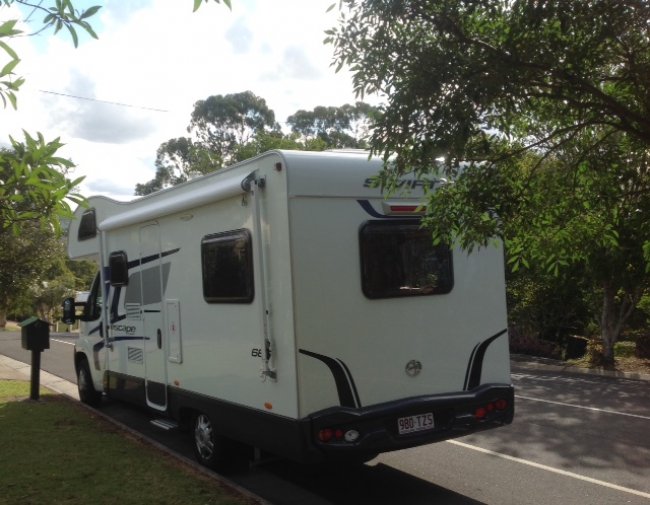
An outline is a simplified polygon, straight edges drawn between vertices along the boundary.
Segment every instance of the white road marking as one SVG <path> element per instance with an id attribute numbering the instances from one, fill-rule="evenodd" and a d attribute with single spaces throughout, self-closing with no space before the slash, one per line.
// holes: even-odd
<path id="1" fill-rule="evenodd" d="M 50 339 L 50 340 L 55 342 L 70 345 L 75 345 L 75 343 L 74 342 L 70 342 L 57 339 L 53 338 Z"/>
<path id="2" fill-rule="evenodd" d="M 525 400 L 545 403 L 581 409 L 604 413 L 624 416 L 642 419 L 646 420 L 650 420 L 650 416 L 645 416 L 637 414 L 626 413 L 607 409 L 603 409 L 592 407 L 578 405 L 562 402 L 542 399 L 530 397 L 519 395 L 515 395 L 515 398 Z"/>
<path id="3" fill-rule="evenodd" d="M 564 470 L 522 459 L 468 444 L 454 440 L 446 441 L 451 444 L 501 458 L 510 461 L 518 463 L 579 480 L 630 494 L 646 498 L 650 498 L 650 493 L 645 492 L 621 486 Z"/>

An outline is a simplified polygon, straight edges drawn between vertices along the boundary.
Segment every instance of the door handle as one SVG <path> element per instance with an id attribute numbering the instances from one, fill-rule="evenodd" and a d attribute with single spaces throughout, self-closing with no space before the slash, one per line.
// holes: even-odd
<path id="1" fill-rule="evenodd" d="M 158 329 L 157 332 L 157 343 L 158 349 L 161 349 L 162 347 L 162 334 L 161 329 Z"/>

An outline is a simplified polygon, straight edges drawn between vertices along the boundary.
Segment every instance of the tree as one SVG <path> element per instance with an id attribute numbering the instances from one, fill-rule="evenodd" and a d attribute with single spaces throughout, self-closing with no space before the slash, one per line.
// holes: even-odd
<path id="1" fill-rule="evenodd" d="M 146 195 L 167 187 L 184 182 L 195 176 L 208 173 L 220 167 L 222 163 L 220 159 L 204 146 L 188 137 L 181 137 L 165 141 L 158 149 L 155 163 L 156 169 L 155 178 L 144 184 L 136 184 L 135 195 Z"/>
<path id="2" fill-rule="evenodd" d="M 75 277 L 68 267 L 66 259 L 66 254 L 64 244 L 60 241 L 54 242 L 55 248 L 50 250 L 46 264 L 40 267 L 45 267 L 41 274 L 41 281 L 30 284 L 30 289 L 28 294 L 28 298 L 31 302 L 32 310 L 38 314 L 40 318 L 44 320 L 53 321 L 60 313 L 61 301 L 68 296 L 74 296 Z"/>
<path id="3" fill-rule="evenodd" d="M 362 136 L 366 136 L 376 111 L 374 107 L 359 101 L 354 106 L 347 104 L 340 107 L 317 107 L 312 111 L 300 110 L 287 120 L 293 131 L 290 135 L 284 134 L 275 120 L 275 112 L 267 106 L 264 99 L 248 91 L 228 95 L 215 95 L 196 102 L 188 129 L 191 136 L 171 139 L 159 147 L 156 159 L 156 175 L 151 181 L 136 185 L 135 195 L 145 195 L 184 182 L 195 176 L 205 174 L 231 164 L 245 160 L 272 149 L 303 150 L 317 151 L 332 148 L 353 147 L 362 148 L 367 146 Z"/>
<path id="4" fill-rule="evenodd" d="M 587 279 L 596 282 L 602 295 L 600 322 L 605 362 L 613 362 L 613 344 L 648 280 L 650 249 L 647 158 L 650 145 L 650 4 L 646 1 L 582 0 L 535 2 L 524 1 L 420 0 L 343 0 L 340 25 L 329 31 L 328 39 L 334 46 L 337 64 L 351 66 L 356 92 L 381 94 L 387 99 L 371 140 L 372 149 L 388 161 L 379 181 L 389 186 L 406 171 L 447 173 L 454 181 L 429 195 L 428 222 L 435 240 L 456 241 L 468 250 L 485 245 L 495 236 L 505 240 L 511 268 L 534 266 L 558 276 L 568 266 L 581 265 Z"/>
<path id="5" fill-rule="evenodd" d="M 329 31 L 328 40 L 333 44 L 339 68 L 346 64 L 352 68 L 355 90 L 359 93 L 381 93 L 388 101 L 372 138 L 374 150 L 388 155 L 396 152 L 399 166 L 423 166 L 444 155 L 449 162 L 486 157 L 485 144 L 499 135 L 527 141 L 519 148 L 554 149 L 581 132 L 594 127 L 623 132 L 647 146 L 650 142 L 650 36 L 647 21 L 650 17 L 650 3 L 644 0 L 554 0 L 542 2 L 523 0 L 384 0 L 341 0 L 342 14 L 339 26 Z"/>
<path id="6" fill-rule="evenodd" d="M 600 323 L 604 363 L 613 364 L 613 348 L 625 324 L 650 283 L 650 275 L 642 246 L 650 240 L 650 153 L 646 152 L 635 158 L 628 143 L 630 139 L 624 133 L 603 137 L 596 131 L 565 145 L 551 154 L 529 153 L 519 159 L 497 165 L 470 164 L 457 176 L 453 184 L 444 185 L 429 199 L 430 213 L 425 222 L 432 227 L 436 240 L 452 241 L 457 239 L 467 250 L 478 245 L 487 246 L 490 237 L 499 236 L 505 241 L 509 264 L 514 271 L 524 268 L 540 272 L 540 278 L 553 274 L 561 285 L 567 271 L 582 275 L 575 281 L 599 293 L 601 306 L 592 308 Z M 596 146 L 586 153 L 583 144 Z"/>
<path id="7" fill-rule="evenodd" d="M 275 120 L 275 114 L 267 105 L 265 100 L 249 91 L 227 95 L 213 95 L 204 100 L 200 100 L 195 103 L 188 130 L 197 140 L 203 146 L 216 156 L 217 162 L 222 166 L 232 163 L 237 148 L 252 141 L 258 133 L 275 131 L 279 131 L 279 126 Z"/>
<path id="8" fill-rule="evenodd" d="M 74 166 L 69 160 L 54 156 L 62 145 L 59 139 L 47 142 L 40 133 L 34 136 L 25 133 L 25 141 L 20 141 L 10 138 L 11 150 L 0 152 L 0 236 L 10 229 L 17 233 L 20 229 L 19 222 L 37 219 L 45 226 L 50 226 L 61 232 L 60 221 L 71 216 L 69 203 L 80 203 L 83 199 L 73 191 L 83 179 L 69 180 L 66 172 Z M 29 7 L 44 14 L 43 26 L 37 33 L 50 28 L 56 33 L 65 28 L 76 47 L 79 41 L 77 31 L 81 29 L 93 37 L 98 38 L 88 20 L 100 10 L 101 6 L 93 6 L 81 11 L 77 10 L 71 0 L 58 0 L 50 6 L 23 0 L 0 0 L 0 8 L 18 4 Z M 9 104 L 17 108 L 17 94 L 25 79 L 14 74 L 21 60 L 10 44 L 11 38 L 24 35 L 17 27 L 18 19 L 10 19 L 0 23 L 0 56 L 8 56 L 9 62 L 0 61 L 0 97 L 5 107 Z M 204 3 L 210 0 L 194 0 L 195 11 Z M 224 4 L 230 7 L 230 0 L 223 0 Z M 213 0 L 218 4 L 222 0 Z"/>
<path id="9" fill-rule="evenodd" d="M 354 105 L 346 104 L 339 107 L 332 107 L 318 106 L 311 111 L 301 110 L 290 116 L 287 121 L 293 132 L 301 135 L 305 140 L 320 139 L 330 148 L 368 148 L 367 138 L 369 135 L 370 125 L 377 114 L 377 109 L 363 102 L 358 102 Z"/>
<path id="10" fill-rule="evenodd" d="M 80 203 L 81 197 L 73 192 L 82 179 L 70 180 L 66 177 L 67 171 L 74 166 L 70 161 L 56 156 L 56 152 L 62 145 L 59 139 L 47 142 L 40 133 L 34 137 L 24 132 L 25 141 L 20 141 L 10 138 L 11 150 L 0 150 L 0 237 L 10 230 L 16 233 L 20 230 L 20 222 L 38 220 L 44 226 L 49 226 L 60 232 L 60 220 L 71 216 L 70 202 Z M 96 39 L 96 35 L 87 20 L 98 12 L 100 6 L 94 6 L 80 12 L 76 10 L 70 0 L 60 0 L 48 7 L 20 0 L 1 0 L 0 7 L 9 7 L 15 3 L 31 7 L 45 14 L 41 31 L 50 28 L 56 33 L 65 27 L 72 38 L 74 45 L 78 45 L 77 29 L 81 28 Z M 20 63 L 20 58 L 7 41 L 23 33 L 16 28 L 17 20 L 12 18 L 0 24 L 0 53 L 9 57 L 9 61 L 0 69 L 0 96 L 5 107 L 9 104 L 17 108 L 17 93 L 24 82 L 24 78 L 15 76 L 14 72 Z"/>
<path id="11" fill-rule="evenodd" d="M 60 245 L 51 229 L 43 229 L 36 223 L 24 222 L 18 235 L 3 236 L 0 242 L 0 328 L 5 326 L 7 312 L 18 305 L 20 301 L 25 299 L 31 290 L 47 280 L 44 275 L 57 255 L 51 251 L 57 251 Z"/>
<path id="12" fill-rule="evenodd" d="M 239 155 L 243 147 L 254 143 L 257 136 L 265 134 L 280 134 L 279 126 L 275 121 L 275 114 L 267 105 L 264 99 L 255 95 L 249 91 L 226 95 L 214 95 L 195 103 L 188 130 L 191 136 L 172 139 L 161 144 L 157 152 L 156 162 L 156 176 L 147 183 L 136 185 L 135 195 L 144 195 L 183 182 L 197 175 L 205 174 L 240 160 Z"/>
<path id="13" fill-rule="evenodd" d="M 49 28 L 53 29 L 55 34 L 65 27 L 72 39 L 76 48 L 78 44 L 77 28 L 82 29 L 96 39 L 98 37 L 87 20 L 98 12 L 101 6 L 93 6 L 81 12 L 75 9 L 71 0 L 59 0 L 51 6 L 42 6 L 43 1 L 37 4 L 21 0 L 0 0 L 0 6 L 9 7 L 13 4 L 20 4 L 32 8 L 45 14 L 43 21 L 43 26 L 37 34 Z M 0 79 L 8 79 L 0 81 L 0 96 L 6 108 L 8 101 L 15 109 L 17 105 L 17 98 L 16 93 L 25 81 L 23 77 L 14 77 L 14 71 L 21 61 L 18 55 L 4 39 L 9 39 L 22 34 L 21 30 L 16 29 L 18 20 L 11 19 L 0 24 L 0 47 L 9 58 L 9 62 L 0 70 Z"/>
<path id="14" fill-rule="evenodd" d="M 270 150 L 278 149 L 289 150 L 301 150 L 322 151 L 329 147 L 325 142 L 318 138 L 310 139 L 303 139 L 297 134 L 286 135 L 279 131 L 259 132 L 253 140 L 236 148 L 234 160 L 238 162 L 246 160 Z"/>

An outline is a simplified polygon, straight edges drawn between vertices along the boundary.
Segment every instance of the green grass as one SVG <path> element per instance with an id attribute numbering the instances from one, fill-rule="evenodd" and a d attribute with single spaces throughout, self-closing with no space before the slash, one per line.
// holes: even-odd
<path id="1" fill-rule="evenodd" d="M 0 380 L 0 504 L 40 505 L 44 504 L 79 505 L 139 505 L 143 503 L 197 505 L 209 505 L 244 504 L 248 501 L 220 487 L 218 483 L 200 475 L 151 447 L 131 438 L 107 422 L 66 398 L 43 391 L 40 402 L 29 401 L 29 382 Z"/>
<path id="2" fill-rule="evenodd" d="M 630 358 L 635 356 L 636 344 L 630 341 L 622 341 L 616 343 L 614 347 L 615 357 L 618 358 Z"/>

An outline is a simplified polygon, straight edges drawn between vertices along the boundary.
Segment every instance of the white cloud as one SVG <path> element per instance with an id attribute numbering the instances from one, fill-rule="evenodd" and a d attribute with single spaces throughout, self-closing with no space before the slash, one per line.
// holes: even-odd
<path id="1" fill-rule="evenodd" d="M 253 34 L 247 26 L 245 18 L 241 17 L 227 30 L 226 35 L 227 39 L 231 46 L 232 51 L 236 54 L 245 54 L 250 51 L 253 39 Z"/>
<path id="2" fill-rule="evenodd" d="M 17 71 L 28 79 L 19 96 L 19 111 L 4 110 L 0 128 L 0 143 L 6 140 L 8 134 L 21 136 L 21 127 L 31 132 L 42 131 L 48 140 L 60 136 L 66 144 L 64 151 L 78 166 L 74 176 L 87 176 L 81 191 L 87 195 L 101 193 L 120 199 L 131 199 L 136 183 L 153 179 L 155 153 L 161 143 L 171 138 L 185 135 L 194 102 L 212 95 L 233 93 L 249 90 L 264 98 L 280 122 L 299 109 L 310 109 L 318 105 L 340 105 L 354 100 L 349 73 L 335 74 L 331 67 L 332 47 L 323 45 L 324 31 L 336 23 L 336 12 L 325 13 L 332 0 L 286 0 L 279 2 L 264 0 L 235 0 L 231 12 L 225 6 L 208 3 L 192 14 L 192 0 L 140 0 L 136 1 L 108 0 L 93 23 L 100 37 L 98 41 L 85 37 L 76 51 L 65 33 L 56 36 L 14 39 L 12 44 L 24 59 Z M 74 96 L 100 100 L 85 100 Z"/>

